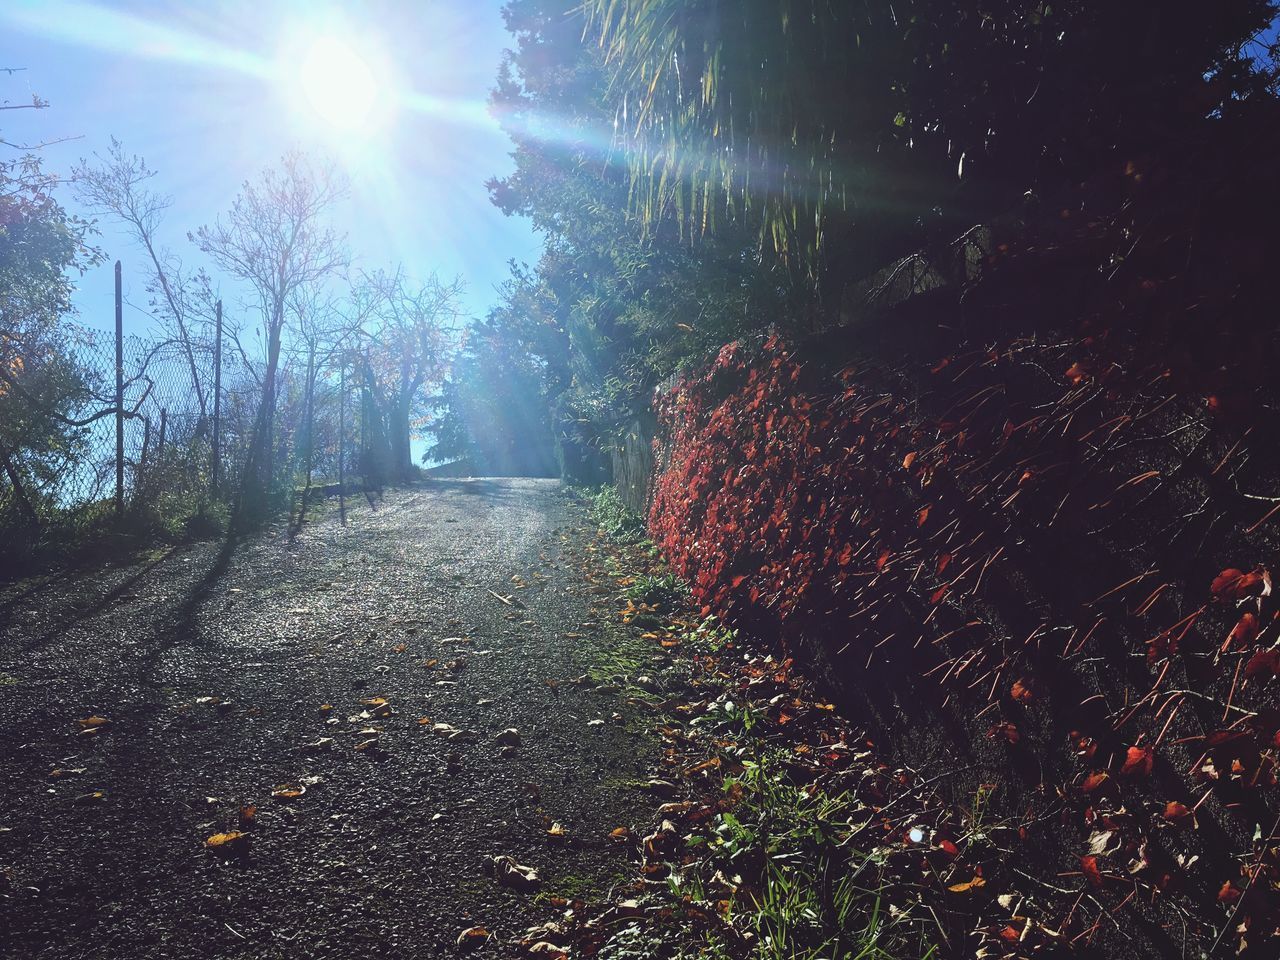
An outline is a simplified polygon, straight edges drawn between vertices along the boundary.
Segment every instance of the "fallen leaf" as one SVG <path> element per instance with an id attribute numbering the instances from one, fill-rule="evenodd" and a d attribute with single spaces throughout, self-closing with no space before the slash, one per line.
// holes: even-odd
<path id="1" fill-rule="evenodd" d="M 457 945 L 460 949 L 467 950 L 471 950 L 477 948 L 486 942 L 490 935 L 489 931 L 483 927 L 479 926 L 474 926 L 463 931 L 459 936 L 457 940 Z"/>
<path id="2" fill-rule="evenodd" d="M 566 960 L 570 955 L 566 949 L 544 940 L 532 943 L 527 949 L 528 955 L 535 957 L 544 957 L 553 960 Z"/>
<path id="3" fill-rule="evenodd" d="M 645 789 L 658 796 L 665 797 L 669 797 L 676 793 L 678 789 L 675 784 L 665 780 L 655 778 L 648 781 L 645 785 Z"/>
<path id="4" fill-rule="evenodd" d="M 954 893 L 965 893 L 985 886 L 986 882 L 984 878 L 980 875 L 975 875 L 971 880 L 948 886 L 948 890 Z"/>
<path id="5" fill-rule="evenodd" d="M 230 831 L 212 835 L 206 839 L 205 845 L 208 850 L 224 856 L 236 856 L 247 852 L 250 842 L 249 835 L 240 831 Z"/>
<path id="6" fill-rule="evenodd" d="M 304 785 L 282 784 L 274 788 L 271 792 L 272 798 L 278 800 L 291 800 L 296 799 L 301 796 L 307 791 Z"/>
<path id="7" fill-rule="evenodd" d="M 512 857 L 505 855 L 500 855 L 490 858 L 489 863 L 490 869 L 496 880 L 501 884 L 522 891 L 529 891 L 540 885 L 540 877 L 536 869 L 516 862 Z"/>

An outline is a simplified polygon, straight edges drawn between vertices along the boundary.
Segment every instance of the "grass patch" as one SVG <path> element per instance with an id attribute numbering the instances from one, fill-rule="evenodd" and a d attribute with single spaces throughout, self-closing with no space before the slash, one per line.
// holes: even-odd
<path id="1" fill-rule="evenodd" d="M 597 489 L 584 491 L 584 495 L 588 502 L 588 512 L 591 519 L 609 538 L 622 545 L 636 545 L 647 541 L 647 533 L 643 517 L 631 509 L 624 503 L 614 487 L 607 485 Z"/>
<path id="2" fill-rule="evenodd" d="M 742 775 L 724 781 L 724 792 L 737 798 L 732 810 L 717 814 L 706 837 L 707 857 L 696 869 L 672 877 L 672 892 L 699 900 L 709 899 L 703 888 L 703 875 L 715 871 L 742 884 L 733 906 L 753 934 L 751 956 L 763 960 L 887 960 L 906 957 L 926 959 L 936 956 L 936 946 L 929 941 L 927 918 L 914 916 L 909 909 L 889 909 L 887 896 L 879 880 L 882 854 L 858 854 L 849 842 L 857 824 L 865 821 L 867 809 L 852 793 L 831 794 L 792 784 L 783 755 L 767 754 L 745 762 Z M 729 943 L 716 943 L 714 934 L 698 955 L 729 956 Z"/>

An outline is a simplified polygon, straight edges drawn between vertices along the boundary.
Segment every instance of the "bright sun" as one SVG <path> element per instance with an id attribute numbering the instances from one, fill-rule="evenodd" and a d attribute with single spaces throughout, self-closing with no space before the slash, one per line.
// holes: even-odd
<path id="1" fill-rule="evenodd" d="M 379 103 L 379 85 L 373 71 L 363 57 L 349 45 L 336 37 L 324 36 L 315 40 L 304 53 L 297 67 L 295 81 L 302 98 L 320 120 L 342 132 L 356 132 L 366 129 L 372 122 Z"/>

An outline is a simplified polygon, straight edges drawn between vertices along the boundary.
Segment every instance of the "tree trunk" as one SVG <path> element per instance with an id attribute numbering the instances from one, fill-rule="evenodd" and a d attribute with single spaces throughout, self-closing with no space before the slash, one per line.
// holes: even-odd
<path id="1" fill-rule="evenodd" d="M 269 505 L 269 495 L 274 463 L 274 447 L 272 442 L 276 393 L 276 378 L 280 353 L 283 316 L 283 303 L 278 303 L 274 311 L 273 321 L 269 333 L 267 363 L 264 371 L 261 400 L 245 465 L 241 490 L 233 525 L 242 530 L 255 525 L 265 519 Z"/>
<path id="2" fill-rule="evenodd" d="M 0 462 L 11 485 L 14 492 L 14 498 L 23 519 L 30 527 L 39 527 L 39 518 L 27 494 L 20 475 L 12 460 L 8 450 L 0 445 Z"/>

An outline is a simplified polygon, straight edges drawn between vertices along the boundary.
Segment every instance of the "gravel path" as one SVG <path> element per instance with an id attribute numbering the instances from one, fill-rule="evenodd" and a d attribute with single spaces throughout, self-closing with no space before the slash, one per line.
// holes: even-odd
<path id="1" fill-rule="evenodd" d="M 226 557 L 215 543 L 173 550 L 141 563 L 84 575 L 18 583 L 0 590 L 0 957 L 427 957 L 455 954 L 460 931 L 481 924 L 496 935 L 482 950 L 497 955 L 526 927 L 555 916 L 562 898 L 602 898 L 634 871 L 608 832 L 649 816 L 654 802 L 635 788 L 654 768 L 659 750 L 639 705 L 625 706 L 615 687 L 574 686 L 568 678 L 631 669 L 654 652 L 629 653 L 609 592 L 582 579 L 577 560 L 592 549 L 582 508 L 550 480 L 446 481 L 391 493 L 375 506 L 350 500 L 345 526 L 331 502 L 292 541 L 284 529 L 270 531 Z M 540 869 L 540 890 L 516 892 L 484 874 L 485 857 L 504 854 Z M 205 849 L 206 837 L 242 828 L 250 836 L 247 854 L 226 859 Z M 96 733 L 81 733 L 77 721 L 96 715 L 110 721 Z M 519 729 L 520 745 L 504 749 L 495 739 L 506 727 Z M 299 797 L 271 798 L 280 785 L 307 788 Z M 463 732 L 451 740 L 432 729 L 439 722 Z M 569 833 L 567 842 L 547 835 L 553 821 Z M 249 829 L 241 823 L 241 807 L 257 807 Z M 375 698 L 385 698 L 393 713 L 383 718 Z"/>

